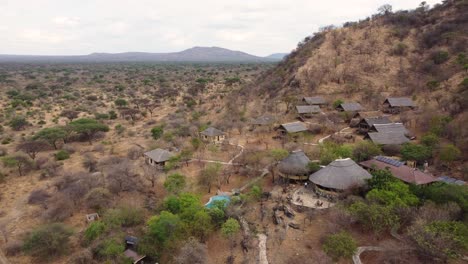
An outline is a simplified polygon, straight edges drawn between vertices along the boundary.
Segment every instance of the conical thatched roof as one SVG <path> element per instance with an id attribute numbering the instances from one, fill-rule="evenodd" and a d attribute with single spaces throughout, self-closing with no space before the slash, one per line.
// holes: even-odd
<path id="1" fill-rule="evenodd" d="M 282 173 L 288 175 L 306 175 L 311 172 L 310 171 L 308 164 L 311 162 L 309 158 L 305 155 L 303 151 L 297 151 L 293 152 L 287 157 L 281 161 L 278 165 L 278 170 Z"/>
<path id="2" fill-rule="evenodd" d="M 365 180 L 372 177 L 367 171 L 362 168 L 351 159 L 347 158 L 348 159 L 338 159 L 329 164 L 329 165 L 310 175 L 309 180 L 314 183 L 320 186 L 333 189 L 342 190 L 348 189 L 355 186 L 361 186 L 365 184 Z"/>

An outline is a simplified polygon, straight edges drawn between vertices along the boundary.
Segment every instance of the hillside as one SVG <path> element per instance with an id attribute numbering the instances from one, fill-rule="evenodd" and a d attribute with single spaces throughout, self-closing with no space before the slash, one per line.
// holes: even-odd
<path id="1" fill-rule="evenodd" d="M 279 58 L 259 57 L 244 52 L 231 50 L 218 47 L 194 47 L 189 49 L 178 52 L 166 53 L 129 52 L 121 53 L 93 53 L 88 55 L 70 56 L 44 56 L 22 55 L 0 55 L 0 62 L 74 62 L 83 62 L 87 63 L 94 62 L 272 62 L 280 60 Z"/>
<path id="2" fill-rule="evenodd" d="M 303 96 L 322 95 L 331 102 L 339 99 L 359 102 L 369 110 L 377 110 L 387 96 L 411 96 L 420 107 L 412 118 L 418 123 L 415 129 L 422 133 L 428 130 L 434 116 L 449 116 L 452 120 L 445 129 L 446 138 L 454 142 L 467 156 L 468 144 L 468 130 L 465 124 L 468 120 L 466 110 L 468 97 L 466 84 L 467 70 L 467 55 L 468 1 L 446 1 L 442 4 L 430 9 L 423 5 L 414 10 L 375 15 L 362 21 L 345 23 L 342 28 L 326 27 L 320 32 L 305 38 L 291 54 L 276 67 L 259 78 L 256 84 L 242 91 L 248 98 L 258 98 L 249 106 L 258 105 L 259 100 L 266 106 L 270 106 L 272 102 L 287 101 L 292 97 L 298 99 Z M 402 121 L 409 121 L 407 116 L 402 116 Z M 260 93 L 262 97 L 256 97 Z"/>

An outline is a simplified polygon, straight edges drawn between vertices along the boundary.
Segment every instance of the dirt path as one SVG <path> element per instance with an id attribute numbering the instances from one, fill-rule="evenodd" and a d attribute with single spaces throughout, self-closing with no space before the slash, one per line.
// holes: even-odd
<path id="1" fill-rule="evenodd" d="M 258 264 L 268 264 L 267 254 L 266 250 L 266 246 L 267 236 L 264 234 L 258 234 L 259 242 L 259 246 L 258 244 L 259 250 Z"/>
<path id="2" fill-rule="evenodd" d="M 243 154 L 244 150 L 244 146 L 243 146 L 239 144 L 235 144 L 229 143 L 229 145 L 236 146 L 240 148 L 240 149 L 239 153 L 235 155 L 232 159 L 227 162 L 220 161 L 214 160 L 195 159 L 192 159 L 187 162 L 197 162 L 214 163 L 218 163 L 224 165 L 233 165 L 233 166 L 237 165 L 241 165 L 242 164 L 234 163 L 233 162 L 233 161 Z"/>
<path id="3" fill-rule="evenodd" d="M 354 264 L 362 264 L 360 257 L 360 253 L 361 254 L 366 251 L 381 251 L 385 250 L 381 247 L 369 246 L 364 246 L 362 247 L 358 247 L 357 251 L 356 252 L 353 256 L 352 258 Z"/>

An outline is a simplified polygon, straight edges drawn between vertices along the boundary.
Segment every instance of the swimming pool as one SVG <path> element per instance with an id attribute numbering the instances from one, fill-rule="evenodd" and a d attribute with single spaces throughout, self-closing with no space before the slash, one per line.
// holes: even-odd
<path id="1" fill-rule="evenodd" d="M 230 201 L 230 197 L 226 195 L 218 195 L 210 197 L 210 200 L 205 205 L 205 207 L 210 208 L 212 208 L 214 205 L 215 201 L 225 201 L 226 206 Z"/>

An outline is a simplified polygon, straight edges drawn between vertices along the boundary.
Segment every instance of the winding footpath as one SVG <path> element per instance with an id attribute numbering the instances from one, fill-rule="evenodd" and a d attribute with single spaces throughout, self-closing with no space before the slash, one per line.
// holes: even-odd
<path id="1" fill-rule="evenodd" d="M 353 256 L 352 258 L 354 264 L 362 264 L 360 257 L 361 254 L 366 251 L 384 251 L 384 248 L 380 247 L 370 246 L 361 246 L 363 247 L 358 247 L 356 252 Z"/>
<path id="2" fill-rule="evenodd" d="M 258 234 L 259 243 L 258 245 L 259 249 L 258 264 L 268 264 L 267 254 L 266 249 L 267 236 L 264 234 Z"/>

